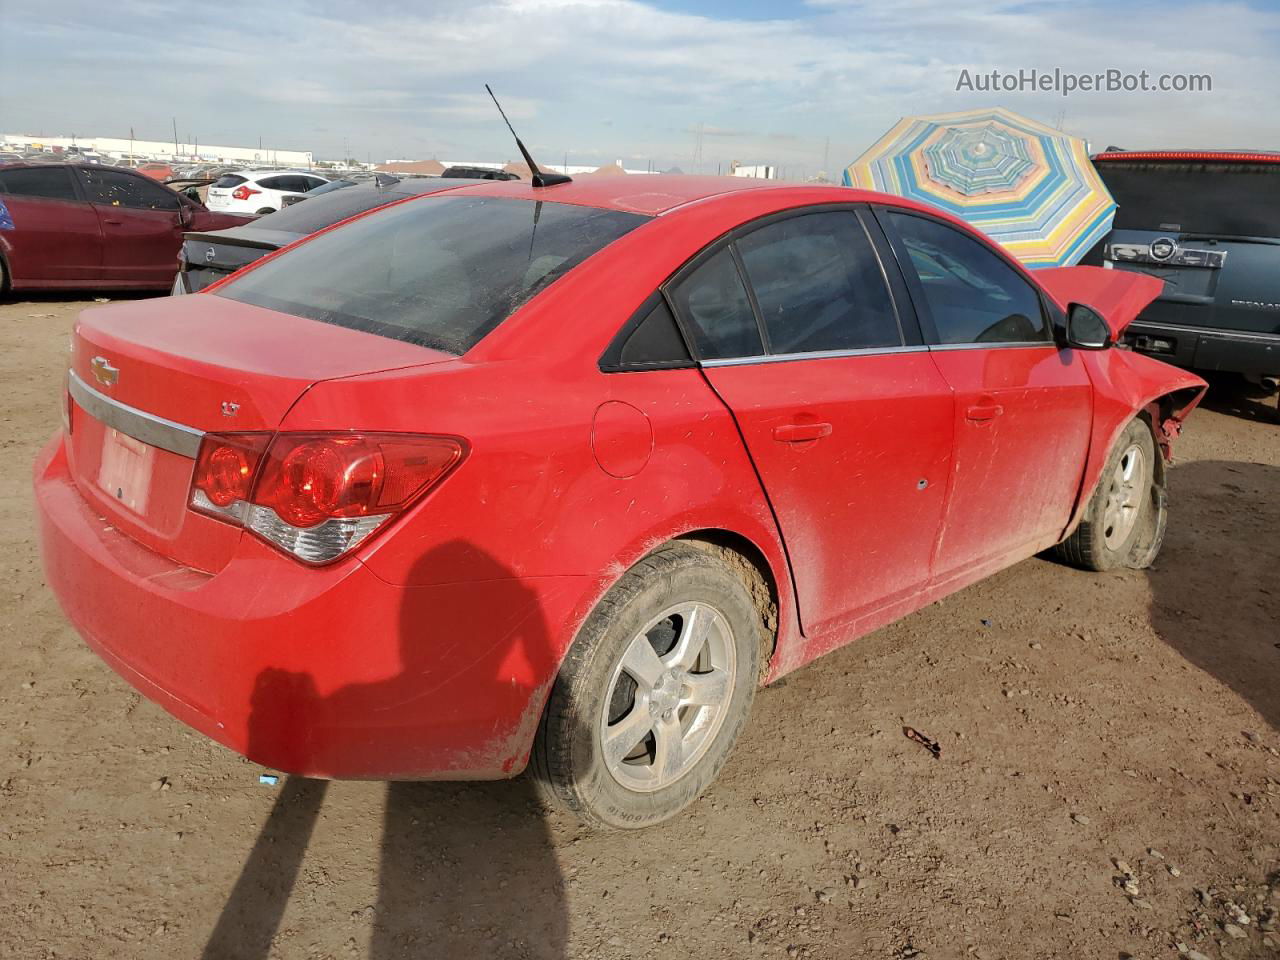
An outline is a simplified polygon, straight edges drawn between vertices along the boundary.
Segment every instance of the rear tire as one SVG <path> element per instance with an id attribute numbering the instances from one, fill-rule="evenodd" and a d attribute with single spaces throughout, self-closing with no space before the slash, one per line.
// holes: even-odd
<path id="1" fill-rule="evenodd" d="M 599 603 L 582 627 L 558 674 L 536 738 L 529 770 L 545 799 L 590 823 L 618 828 L 641 828 L 671 818 L 692 803 L 719 773 L 748 717 L 761 669 L 761 618 L 742 580 L 708 551 L 678 541 L 662 547 L 629 570 Z"/>
<path id="2" fill-rule="evenodd" d="M 256 215 L 264 215 L 271 214 L 277 211 L 272 208 L 263 208 L 256 211 Z"/>
<path id="3" fill-rule="evenodd" d="M 1158 456 L 1151 429 L 1144 419 L 1134 418 L 1117 440 L 1102 472 L 1101 478 L 1075 531 L 1054 549 L 1055 555 L 1063 561 L 1086 570 L 1105 571 L 1123 567 L 1141 569 L 1151 565 L 1162 545 L 1167 518 L 1167 505 Z"/>

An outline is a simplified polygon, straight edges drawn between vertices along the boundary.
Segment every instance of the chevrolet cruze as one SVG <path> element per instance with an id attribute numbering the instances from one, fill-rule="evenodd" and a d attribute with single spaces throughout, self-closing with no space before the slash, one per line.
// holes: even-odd
<path id="1" fill-rule="evenodd" d="M 260 763 L 309 776 L 340 778 L 509 778 L 528 768 L 547 796 L 596 823 L 635 828 L 673 816 L 714 780 L 746 722 L 755 690 L 838 646 L 1044 549 L 1092 571 L 1151 563 L 1167 522 L 1163 457 L 1204 387 L 1201 379 L 1113 345 L 1125 324 L 1160 291 L 1156 278 L 1086 267 L 1028 273 L 987 239 L 951 217 L 898 198 L 851 190 L 708 178 L 653 176 L 471 185 L 386 206 L 269 255 L 198 295 L 88 309 L 75 324 L 62 427 L 40 454 L 34 477 L 47 581 L 81 635 L 127 681 L 185 722 Z"/>

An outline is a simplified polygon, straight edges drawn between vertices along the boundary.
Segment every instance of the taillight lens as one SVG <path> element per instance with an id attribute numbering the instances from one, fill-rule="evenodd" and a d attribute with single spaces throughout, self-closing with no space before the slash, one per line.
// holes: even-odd
<path id="1" fill-rule="evenodd" d="M 191 508 L 243 526 L 270 543 L 309 563 L 326 563 L 355 548 L 394 515 L 415 502 L 460 462 L 466 451 L 464 441 L 451 437 L 374 433 L 283 433 L 272 436 L 268 434 L 206 435 L 197 456 L 190 500 Z"/>
<path id="2" fill-rule="evenodd" d="M 259 462 L 271 438 L 270 433 L 247 433 L 243 434 L 209 434 L 204 437 L 197 458 L 192 484 L 192 505 L 206 512 L 221 516 L 238 517 L 238 504 L 248 503 Z"/>
<path id="3" fill-rule="evenodd" d="M 261 191 L 252 189 L 246 186 L 239 186 L 231 193 L 234 199 L 242 201 L 247 200 L 253 195 L 258 195 Z"/>

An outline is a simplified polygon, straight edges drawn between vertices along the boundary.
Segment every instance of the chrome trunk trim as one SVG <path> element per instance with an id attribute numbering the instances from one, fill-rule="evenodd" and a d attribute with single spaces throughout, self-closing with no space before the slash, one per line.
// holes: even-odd
<path id="1" fill-rule="evenodd" d="M 151 446 L 194 459 L 197 454 L 204 432 L 188 426 L 133 408 L 101 393 L 88 385 L 73 371 L 68 371 L 68 390 L 72 398 L 82 410 L 105 425 Z"/>

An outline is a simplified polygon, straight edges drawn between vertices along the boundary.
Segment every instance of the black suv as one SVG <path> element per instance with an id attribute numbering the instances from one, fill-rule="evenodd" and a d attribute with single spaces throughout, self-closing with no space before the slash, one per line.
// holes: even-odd
<path id="1" fill-rule="evenodd" d="M 1112 231 L 1087 259 L 1106 267 L 1147 273 L 1165 280 L 1165 291 L 1127 328 L 1124 340 L 1135 350 L 1183 367 L 1238 373 L 1273 392 L 1280 377 L 1280 153 L 1204 151 L 1111 151 L 1091 158 L 1118 205 Z"/>

